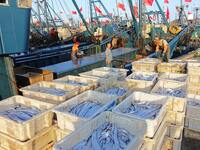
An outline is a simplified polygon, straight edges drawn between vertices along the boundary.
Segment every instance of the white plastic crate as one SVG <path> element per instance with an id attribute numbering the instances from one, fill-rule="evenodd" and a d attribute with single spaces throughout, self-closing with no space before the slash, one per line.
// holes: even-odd
<path id="1" fill-rule="evenodd" d="M 188 83 L 187 89 L 187 93 L 190 94 L 196 95 L 200 95 L 200 83 Z"/>
<path id="2" fill-rule="evenodd" d="M 164 141 L 165 136 L 167 133 L 167 127 L 166 118 L 164 118 L 162 122 L 159 126 L 153 138 L 144 138 L 145 144 L 145 150 L 160 150 Z"/>
<path id="3" fill-rule="evenodd" d="M 135 88 L 139 90 L 140 89 L 144 89 L 146 91 L 150 91 L 153 87 L 157 81 L 158 74 L 153 72 L 134 72 L 126 78 L 126 81 Z M 134 79 L 134 77 L 138 76 L 136 77 L 141 76 L 139 77 L 143 76 L 144 78 L 147 77 L 145 78 L 150 78 L 152 79 L 144 80 L 141 78 L 141 80 L 137 79 Z"/>
<path id="4" fill-rule="evenodd" d="M 118 79 L 121 79 L 122 80 L 126 78 L 128 70 L 126 69 L 116 68 L 106 67 L 103 67 L 94 69 L 93 70 L 104 72 L 115 73 L 118 75 Z"/>
<path id="5" fill-rule="evenodd" d="M 56 82 L 65 84 L 69 84 L 73 86 L 81 88 L 80 89 L 80 91 L 81 93 L 88 90 L 92 90 L 98 87 L 100 84 L 97 79 L 88 78 L 77 76 L 75 76 L 70 75 L 54 80 Z"/>
<path id="6" fill-rule="evenodd" d="M 143 59 L 138 61 L 133 62 L 132 65 L 132 71 L 136 71 L 151 72 L 157 72 L 157 65 L 162 62 L 158 59 L 150 58 L 147 59 Z"/>
<path id="7" fill-rule="evenodd" d="M 38 114 L 39 115 L 34 116 L 29 120 L 21 122 L 17 122 L 5 117 L 1 116 L 0 117 L 0 132 L 9 135 L 9 136 L 19 140 L 21 141 L 25 141 L 32 138 L 33 137 L 43 129 L 52 125 L 53 115 L 53 113 L 48 109 L 50 109 L 54 106 L 51 104 L 50 104 L 39 101 L 24 97 L 20 96 L 15 96 L 4 100 L 0 102 L 0 109 L 1 111 L 6 110 L 11 107 L 16 106 L 19 104 L 23 106 L 31 107 L 35 107 L 42 111 Z"/>
<path id="8" fill-rule="evenodd" d="M 58 104 L 71 98 L 72 97 L 73 97 L 80 93 L 79 91 L 80 89 L 71 85 L 66 85 L 58 83 L 52 82 L 47 82 L 43 81 L 36 84 L 25 87 L 20 89 L 21 92 L 22 90 L 23 95 L 27 97 L 34 98 L 43 101 L 53 104 Z M 43 89 L 47 88 L 45 89 L 59 90 L 63 92 L 62 96 L 53 92 L 45 93 L 40 92 L 41 87 Z"/>
<path id="9" fill-rule="evenodd" d="M 168 98 L 164 96 L 160 96 L 148 94 L 140 92 L 134 92 L 133 94 L 128 97 L 121 103 L 116 107 L 113 110 L 113 112 L 124 116 L 129 118 L 131 121 L 132 119 L 134 124 L 135 120 L 135 119 L 144 121 L 143 123 L 147 126 L 147 130 L 145 134 L 148 137 L 152 138 L 163 120 L 165 116 L 167 111 L 166 110 L 166 105 Z M 147 102 L 155 104 L 161 104 L 162 106 L 157 115 L 154 119 L 146 119 L 136 115 L 131 114 L 127 114 L 123 112 L 126 110 L 135 102 L 139 102 L 137 101 L 142 102 Z"/>
<path id="10" fill-rule="evenodd" d="M 170 72 L 171 73 L 185 73 L 186 65 L 186 63 L 172 62 L 168 62 L 170 63 L 162 63 L 157 66 L 157 71 L 160 73 Z"/>
<path id="11" fill-rule="evenodd" d="M 190 94 L 186 97 L 188 97 L 187 102 L 186 117 L 191 118 L 200 119 L 200 114 L 199 116 L 200 112 L 200 95 L 196 95 Z"/>
<path id="12" fill-rule="evenodd" d="M 115 106 L 116 105 L 117 97 L 112 95 L 108 95 L 103 93 L 101 93 L 94 91 L 87 91 L 71 99 L 66 102 L 61 104 L 58 106 L 53 110 L 56 114 L 59 128 L 65 130 L 65 129 L 73 131 L 78 128 L 80 127 L 88 121 L 95 117 L 101 113 Z M 89 101 L 101 103 L 103 106 L 91 116 L 89 118 L 79 117 L 69 112 L 63 112 L 60 109 L 64 107 L 67 111 L 72 107 L 77 105 L 81 103 L 86 101 Z"/>
<path id="13" fill-rule="evenodd" d="M 179 113 L 181 112 L 167 111 L 167 116 L 166 114 L 167 122 L 167 123 L 172 125 L 183 126 L 184 125 L 185 117 L 185 112 Z"/>
<path id="14" fill-rule="evenodd" d="M 118 101 L 120 102 L 122 101 L 127 97 L 133 93 L 134 89 L 133 87 L 129 86 L 128 82 L 126 81 L 116 81 L 118 82 L 113 82 L 106 84 L 103 85 L 96 89 L 96 91 L 108 94 L 105 92 L 109 89 L 114 88 L 121 88 L 127 91 L 121 96 L 118 96 Z M 112 94 L 116 96 L 118 95 Z"/>
<path id="15" fill-rule="evenodd" d="M 136 121 L 133 125 L 132 121 L 119 115 L 114 114 L 110 112 L 104 112 L 99 116 L 90 121 L 86 124 L 81 127 L 83 128 L 80 128 L 56 144 L 54 145 L 53 149 L 56 150 L 65 149 L 66 147 L 69 149 L 70 149 L 75 145 L 81 141 L 88 138 L 92 133 L 95 129 L 96 129 L 101 125 L 107 122 L 116 124 L 117 126 L 126 130 L 132 134 L 133 135 L 135 135 L 135 137 L 127 146 L 126 150 L 139 150 L 141 147 L 143 143 L 142 137 L 143 138 L 146 127 L 144 125 L 140 120 Z"/>
<path id="16" fill-rule="evenodd" d="M 159 80 L 152 90 L 151 93 L 154 94 L 168 96 L 170 97 L 168 104 L 167 103 L 168 110 L 179 112 L 181 112 L 185 111 L 186 104 L 186 100 L 185 98 L 187 94 L 186 87 L 187 87 L 186 84 L 187 83 L 174 81 L 168 80 L 167 80 L 161 79 L 163 80 Z M 171 93 L 173 90 L 177 90 L 181 93 L 175 94 L 169 94 L 169 90 Z M 168 92 L 165 91 L 168 90 Z"/>
<path id="17" fill-rule="evenodd" d="M 187 74 L 183 74 L 171 73 L 162 73 L 159 77 L 159 81 L 161 79 L 174 80 L 180 82 L 187 82 L 187 79 L 188 75 Z"/>
<path id="18" fill-rule="evenodd" d="M 82 77 L 85 77 L 90 78 L 97 79 L 99 82 L 104 84 L 105 83 L 116 81 L 118 78 L 117 74 L 115 73 L 104 72 L 93 70 L 91 71 L 85 72 L 78 74 Z"/>
<path id="19" fill-rule="evenodd" d="M 65 130 L 59 129 L 56 125 L 54 128 L 55 134 L 56 138 L 55 136 L 57 142 L 61 140 L 65 137 L 71 134 L 73 132 L 69 130 Z"/>
<path id="20" fill-rule="evenodd" d="M 195 75 L 191 74 L 193 75 L 188 75 L 188 83 L 194 85 L 198 84 L 199 86 L 200 84 L 200 75 Z"/>
<path id="21" fill-rule="evenodd" d="M 47 149 L 50 145 L 52 146 L 56 141 L 54 133 L 53 125 L 52 127 L 46 128 L 44 129 L 36 135 L 31 139 L 24 142 L 22 142 L 13 138 L 2 133 L 0 133 L 0 147 L 5 150 L 47 150 Z"/>
<path id="22" fill-rule="evenodd" d="M 187 128 L 194 131 L 199 132 L 200 132 L 200 119 L 193 118 L 189 117 L 191 118 L 186 117 L 185 120 L 185 128 Z"/>
<path id="23" fill-rule="evenodd" d="M 168 128 L 166 135 L 167 136 L 174 139 L 180 139 L 182 136 L 183 132 L 184 124 L 182 126 L 172 125 L 168 124 L 167 130 Z"/>
<path id="24" fill-rule="evenodd" d="M 200 63 L 198 62 L 189 62 L 187 65 L 188 75 L 200 75 Z"/>
<path id="25" fill-rule="evenodd" d="M 182 137 L 179 139 L 174 139 L 167 136 L 165 136 L 164 142 L 162 146 L 161 150 L 181 150 Z"/>

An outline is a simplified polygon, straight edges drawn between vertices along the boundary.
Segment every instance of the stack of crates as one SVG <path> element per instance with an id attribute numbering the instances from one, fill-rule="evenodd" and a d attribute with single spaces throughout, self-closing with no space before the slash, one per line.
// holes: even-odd
<path id="1" fill-rule="evenodd" d="M 157 72 L 157 67 L 159 63 L 160 65 L 161 61 L 161 60 L 154 58 L 146 58 L 144 59 L 143 59 L 136 61 L 132 63 L 132 69 L 133 73 L 135 71 L 150 72 Z"/>
<path id="2" fill-rule="evenodd" d="M 52 146 L 56 141 L 54 134 L 53 118 L 53 114 L 51 111 L 54 105 L 43 102 L 28 98 L 20 96 L 15 96 L 4 100 L 0 102 L 0 108 L 1 112 L 0 119 L 0 149 L 9 150 L 34 150 L 45 149 L 45 150 Z M 9 111 L 7 110 L 14 109 L 21 107 L 21 106 L 27 108 L 27 109 L 31 107 L 34 109 L 38 108 L 40 112 L 34 116 L 30 118 L 24 119 L 26 118 L 23 114 L 18 112 L 17 117 L 15 113 L 14 115 L 6 116 L 2 114 Z M 16 121 L 16 118 L 20 118 L 20 122 L 18 119 Z"/>
<path id="3" fill-rule="evenodd" d="M 167 126 L 166 122 L 167 106 L 168 97 L 149 94 L 141 92 L 134 92 L 133 94 L 128 97 L 121 103 L 116 107 L 113 110 L 113 112 L 126 118 L 132 121 L 132 124 L 134 124 L 139 120 L 144 124 L 140 127 L 138 127 L 138 131 L 139 130 L 144 126 L 146 126 L 146 128 L 143 139 L 145 143 L 144 145 L 144 149 L 147 150 L 160 150 L 163 142 L 164 142 L 164 138 L 167 133 Z M 160 105 L 161 107 L 159 110 L 159 112 L 155 114 L 155 118 L 145 118 L 145 116 L 141 116 L 138 113 L 138 115 L 129 113 L 125 113 L 134 103 L 138 103 L 138 102 L 142 103 L 146 102 L 149 104 Z M 140 112 L 141 115 L 145 112 Z"/>
<path id="4" fill-rule="evenodd" d="M 184 125 L 185 116 L 186 108 L 186 82 L 181 82 L 163 79 L 162 79 L 158 81 L 158 82 L 155 86 L 151 92 L 152 94 L 156 94 L 168 96 L 169 98 L 168 102 L 167 103 L 167 123 L 168 131 L 167 129 L 166 139 L 170 141 L 172 142 L 170 143 L 177 143 L 173 145 L 173 150 L 180 150 L 181 146 L 182 137 Z M 174 90 L 178 90 L 182 91 L 182 95 L 171 95 L 167 93 L 163 90 L 162 89 L 168 90 L 166 89 Z M 160 91 L 159 93 L 157 92 Z"/>
<path id="5" fill-rule="evenodd" d="M 188 94 L 200 95 L 200 62 L 189 62 L 187 67 L 188 71 Z"/>
<path id="6" fill-rule="evenodd" d="M 170 62 L 168 63 L 164 62 L 159 64 L 158 63 L 157 70 L 160 74 L 161 73 L 169 72 L 170 73 L 185 73 L 186 71 L 186 63 L 184 62 Z"/>

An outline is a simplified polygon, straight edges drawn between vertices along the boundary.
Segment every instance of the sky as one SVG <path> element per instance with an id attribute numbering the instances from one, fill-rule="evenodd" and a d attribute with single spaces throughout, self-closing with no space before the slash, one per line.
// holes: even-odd
<path id="1" fill-rule="evenodd" d="M 47 0 L 49 3 L 57 13 L 58 14 L 65 20 L 68 18 L 72 17 L 77 20 L 77 19 L 81 20 L 80 19 L 79 15 L 72 15 L 71 11 L 76 10 L 72 2 L 72 0 Z M 164 4 L 164 0 L 158 0 L 159 3 L 164 10 L 164 12 L 167 8 L 168 7 L 170 11 L 170 20 L 173 20 L 178 17 L 178 14 L 176 10 L 176 6 L 180 6 L 180 4 L 181 0 L 168 0 L 170 1 L 169 4 Z M 117 14 L 117 10 L 116 1 L 119 3 L 124 3 L 126 8 L 126 11 L 129 17 L 130 17 L 130 11 L 128 5 L 128 0 L 101 0 L 110 13 L 114 13 Z M 89 18 L 89 0 L 76 0 L 76 1 L 80 8 L 81 6 L 83 9 L 83 11 L 82 12 L 85 18 Z M 195 7 L 200 7 L 200 0 L 192 0 L 192 3 L 185 3 L 184 1 L 186 0 L 183 0 L 183 3 L 185 5 L 189 4 L 189 6 L 190 7 L 186 8 L 186 14 L 188 11 L 192 11 L 194 8 Z M 154 6 L 149 7 L 148 5 L 147 10 L 158 10 L 157 5 L 156 7 L 155 1 L 153 5 Z M 125 16 L 125 12 L 120 10 L 119 9 L 120 16 Z M 134 2 L 132 3 L 136 3 L 139 0 L 131 0 Z M 33 8 L 35 8 L 34 4 L 33 3 Z"/>

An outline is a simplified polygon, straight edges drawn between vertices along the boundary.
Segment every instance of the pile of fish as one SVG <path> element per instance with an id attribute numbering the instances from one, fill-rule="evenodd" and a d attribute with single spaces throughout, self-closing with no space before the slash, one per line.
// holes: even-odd
<path id="1" fill-rule="evenodd" d="M 162 104 L 156 104 L 143 101 L 137 101 L 133 103 L 132 103 L 130 107 L 129 106 L 126 110 L 125 109 L 122 113 L 135 115 L 145 119 L 155 119 L 159 112 L 162 107 Z"/>
<path id="2" fill-rule="evenodd" d="M 185 82 L 187 78 L 188 77 L 181 77 L 177 78 L 170 78 L 176 81 L 183 82 Z"/>
<path id="3" fill-rule="evenodd" d="M 134 135 L 130 134 L 129 132 L 124 129 L 120 128 L 118 128 L 116 124 L 108 123 L 109 122 L 102 124 L 99 128 L 95 129 L 91 135 L 88 139 L 83 140 L 74 146 L 73 146 L 72 150 L 122 150 L 126 149 L 128 144 L 134 139 Z"/>
<path id="4" fill-rule="evenodd" d="M 152 81 L 154 79 L 155 75 L 151 75 L 139 74 L 134 74 L 131 78 L 131 79 L 138 80 Z"/>
<path id="5" fill-rule="evenodd" d="M 41 112 L 38 108 L 34 107 L 31 107 L 23 106 L 19 104 L 15 106 L 13 106 L 3 111 L 0 111 L 0 116 L 2 116 L 10 119 L 17 122 L 21 122 L 26 121 L 30 119 Z"/>
<path id="6" fill-rule="evenodd" d="M 126 89 L 118 87 L 113 87 L 108 89 L 104 92 L 107 94 L 115 95 L 120 96 L 122 96 L 127 92 Z"/>
<path id="7" fill-rule="evenodd" d="M 163 95 L 172 96 L 177 97 L 184 98 L 186 94 L 186 91 L 180 88 L 173 89 L 169 88 L 163 88 L 159 87 L 159 88 L 155 93 Z"/>
<path id="8" fill-rule="evenodd" d="M 76 86 L 88 86 L 88 84 L 86 83 L 79 82 L 71 80 L 69 80 L 65 82 L 64 83 Z"/>
<path id="9" fill-rule="evenodd" d="M 198 101 L 190 100 L 189 102 L 188 100 L 188 105 L 195 106 L 196 107 L 200 107 L 200 101 Z"/>
<path id="10" fill-rule="evenodd" d="M 71 113 L 79 117 L 89 118 L 90 117 L 98 111 L 103 105 L 101 103 L 90 101 L 84 101 L 86 102 L 82 102 L 77 105 L 74 106 L 69 109 L 66 108 L 66 106 L 64 106 L 58 109 L 60 110 L 58 111 L 65 112 L 63 113 L 67 112 Z"/>
<path id="11" fill-rule="evenodd" d="M 30 90 L 37 92 L 50 94 L 58 96 L 64 96 L 65 95 L 67 91 L 65 90 L 55 88 L 41 87 L 39 87 L 35 88 L 37 87 L 33 88 Z"/>

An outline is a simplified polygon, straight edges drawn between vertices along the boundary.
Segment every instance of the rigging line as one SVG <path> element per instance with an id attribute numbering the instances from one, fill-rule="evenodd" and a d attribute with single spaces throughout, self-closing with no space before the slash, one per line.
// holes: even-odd
<path id="1" fill-rule="evenodd" d="M 59 3 L 67 19 L 67 17 L 68 17 L 66 12 L 61 2 L 59 1 L 61 0 L 58 0 Z"/>

